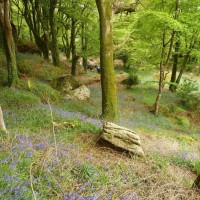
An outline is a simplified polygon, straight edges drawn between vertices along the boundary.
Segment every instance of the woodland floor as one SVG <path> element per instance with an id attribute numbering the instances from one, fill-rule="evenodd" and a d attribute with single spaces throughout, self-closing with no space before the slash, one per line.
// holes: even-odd
<path id="1" fill-rule="evenodd" d="M 162 113 L 156 118 L 150 111 L 157 91 L 154 83 L 145 84 L 147 80 L 143 80 L 141 84 L 128 90 L 118 82 L 118 99 L 119 115 L 118 124 L 135 130 L 141 138 L 142 146 L 145 152 L 146 158 L 130 157 L 125 153 L 114 150 L 98 142 L 99 135 L 102 128 L 102 122 L 99 118 L 101 111 L 101 94 L 99 76 L 96 72 L 89 72 L 87 80 L 82 77 L 86 82 L 91 91 L 91 98 L 89 102 L 82 103 L 69 100 L 65 100 L 61 103 L 54 105 L 46 105 L 42 104 L 27 108 L 22 107 L 13 109 L 8 108 L 3 111 L 9 135 L 1 135 L 0 150 L 1 154 L 0 191 L 0 199 L 36 199 L 93 200 L 97 199 L 108 200 L 127 200 L 131 199 L 152 200 L 173 200 L 200 200 L 200 195 L 199 191 L 191 188 L 193 182 L 200 167 L 200 126 L 199 115 L 195 112 L 186 111 L 179 113 L 171 113 L 166 117 Z M 163 96 L 162 105 L 169 106 L 173 103 L 177 103 L 177 98 L 166 89 Z M 69 127 L 52 130 L 52 121 L 67 122 L 71 123 L 74 128 Z M 190 122 L 189 127 L 184 124 L 177 124 L 176 115 L 187 117 Z M 124 73 L 116 77 L 119 81 L 124 78 Z"/>

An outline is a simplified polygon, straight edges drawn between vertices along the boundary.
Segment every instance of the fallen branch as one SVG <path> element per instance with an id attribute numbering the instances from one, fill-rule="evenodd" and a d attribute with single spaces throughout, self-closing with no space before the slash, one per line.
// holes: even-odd
<path id="1" fill-rule="evenodd" d="M 7 130 L 4 122 L 2 108 L 1 110 L 1 105 L 0 107 L 0 130 L 2 130 L 6 132 L 7 132 Z"/>

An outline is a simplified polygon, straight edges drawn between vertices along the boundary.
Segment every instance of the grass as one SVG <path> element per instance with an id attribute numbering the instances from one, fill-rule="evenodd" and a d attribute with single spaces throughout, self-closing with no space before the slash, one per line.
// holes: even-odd
<path id="1" fill-rule="evenodd" d="M 66 73 L 66 71 L 65 69 L 60 67 L 56 67 L 50 64 L 43 60 L 41 56 L 30 54 L 31 55 L 19 54 L 17 56 L 17 64 L 19 72 L 27 77 L 33 77 L 36 79 L 43 81 L 49 81 L 62 75 Z"/>
<path id="2" fill-rule="evenodd" d="M 102 123 L 99 119 L 101 112 L 101 92 L 98 86 L 90 86 L 91 94 L 91 100 L 83 103 L 67 99 L 63 99 L 58 92 L 54 90 L 46 83 L 38 81 L 39 75 L 27 74 L 33 76 L 32 79 L 24 79 L 18 89 L 3 88 L 0 92 L 0 100 L 8 133 L 0 131 L 0 196 L 7 200 L 11 199 L 24 200 L 28 199 L 77 200 L 114 199 L 118 200 L 139 199 L 157 200 L 162 199 L 198 199 L 200 193 L 191 187 L 192 182 L 200 171 L 199 155 L 200 149 L 199 143 L 200 137 L 198 133 L 199 127 L 188 122 L 186 117 L 181 114 L 185 111 L 180 108 L 176 109 L 178 104 L 176 95 L 165 91 L 161 104 L 162 110 L 161 114 L 157 117 L 148 111 L 154 102 L 157 91 L 154 84 L 143 84 L 136 86 L 129 90 L 123 89 L 118 90 L 119 118 L 117 123 L 137 131 L 141 137 L 142 145 L 146 155 L 145 159 L 134 157 L 129 158 L 126 154 L 101 145 L 97 141 L 102 129 Z M 24 61 L 28 57 L 22 55 L 18 59 Z M 42 65 L 44 61 L 39 59 L 38 63 Z M 51 106 L 48 105 L 46 99 L 50 100 Z M 39 70 L 33 73 L 40 73 Z"/>

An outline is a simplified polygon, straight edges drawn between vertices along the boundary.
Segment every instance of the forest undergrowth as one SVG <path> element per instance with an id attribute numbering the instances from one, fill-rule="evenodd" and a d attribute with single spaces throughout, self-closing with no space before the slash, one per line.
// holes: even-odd
<path id="1" fill-rule="evenodd" d="M 9 97 L 9 101 L 3 98 L 9 91 L 1 89 L 1 102 L 8 133 L 0 132 L 0 198 L 5 200 L 48 199 L 82 200 L 109 199 L 117 200 L 142 199 L 152 200 L 161 199 L 194 199 L 199 200 L 199 191 L 191 187 L 196 175 L 200 170 L 200 145 L 199 125 L 195 124 L 183 115 L 184 111 L 180 108 L 173 110 L 173 106 L 177 103 L 177 97 L 166 90 L 162 101 L 161 114 L 155 117 L 150 111 L 157 89 L 151 84 L 141 84 L 127 90 L 123 85 L 118 85 L 119 118 L 117 123 L 135 130 L 141 138 L 143 148 L 145 152 L 145 158 L 131 157 L 125 153 L 116 151 L 97 142 L 102 129 L 102 122 L 100 118 L 101 100 L 100 84 L 96 83 L 89 86 L 91 93 L 90 101 L 82 103 L 71 100 L 52 101 L 48 104 L 39 100 L 37 94 L 28 90 L 22 93 L 16 89 Z M 57 124 L 66 122 L 66 126 L 55 126 Z M 17 105 L 12 106 L 15 99 L 19 100 Z"/>

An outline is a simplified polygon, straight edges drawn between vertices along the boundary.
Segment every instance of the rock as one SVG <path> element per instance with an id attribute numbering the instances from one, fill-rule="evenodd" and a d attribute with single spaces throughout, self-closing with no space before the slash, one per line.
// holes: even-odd
<path id="1" fill-rule="evenodd" d="M 141 145 L 140 137 L 133 131 L 124 127 L 116 125 L 116 124 L 108 122 L 106 122 L 103 127 L 103 132 L 100 138 L 100 139 L 104 140 L 108 142 L 114 146 L 126 151 L 127 151 L 135 155 L 142 156 L 144 156 L 144 153 L 140 145 Z"/>
<path id="2" fill-rule="evenodd" d="M 73 90 L 71 94 L 75 99 L 82 101 L 88 100 L 90 97 L 90 90 L 84 85 L 81 86 Z"/>
<path id="3" fill-rule="evenodd" d="M 61 77 L 55 78 L 57 79 L 52 80 L 51 84 L 53 88 L 58 90 L 64 93 L 68 93 L 72 90 L 78 88 L 80 85 L 78 81 L 71 75 L 67 74 L 67 75 Z"/>

